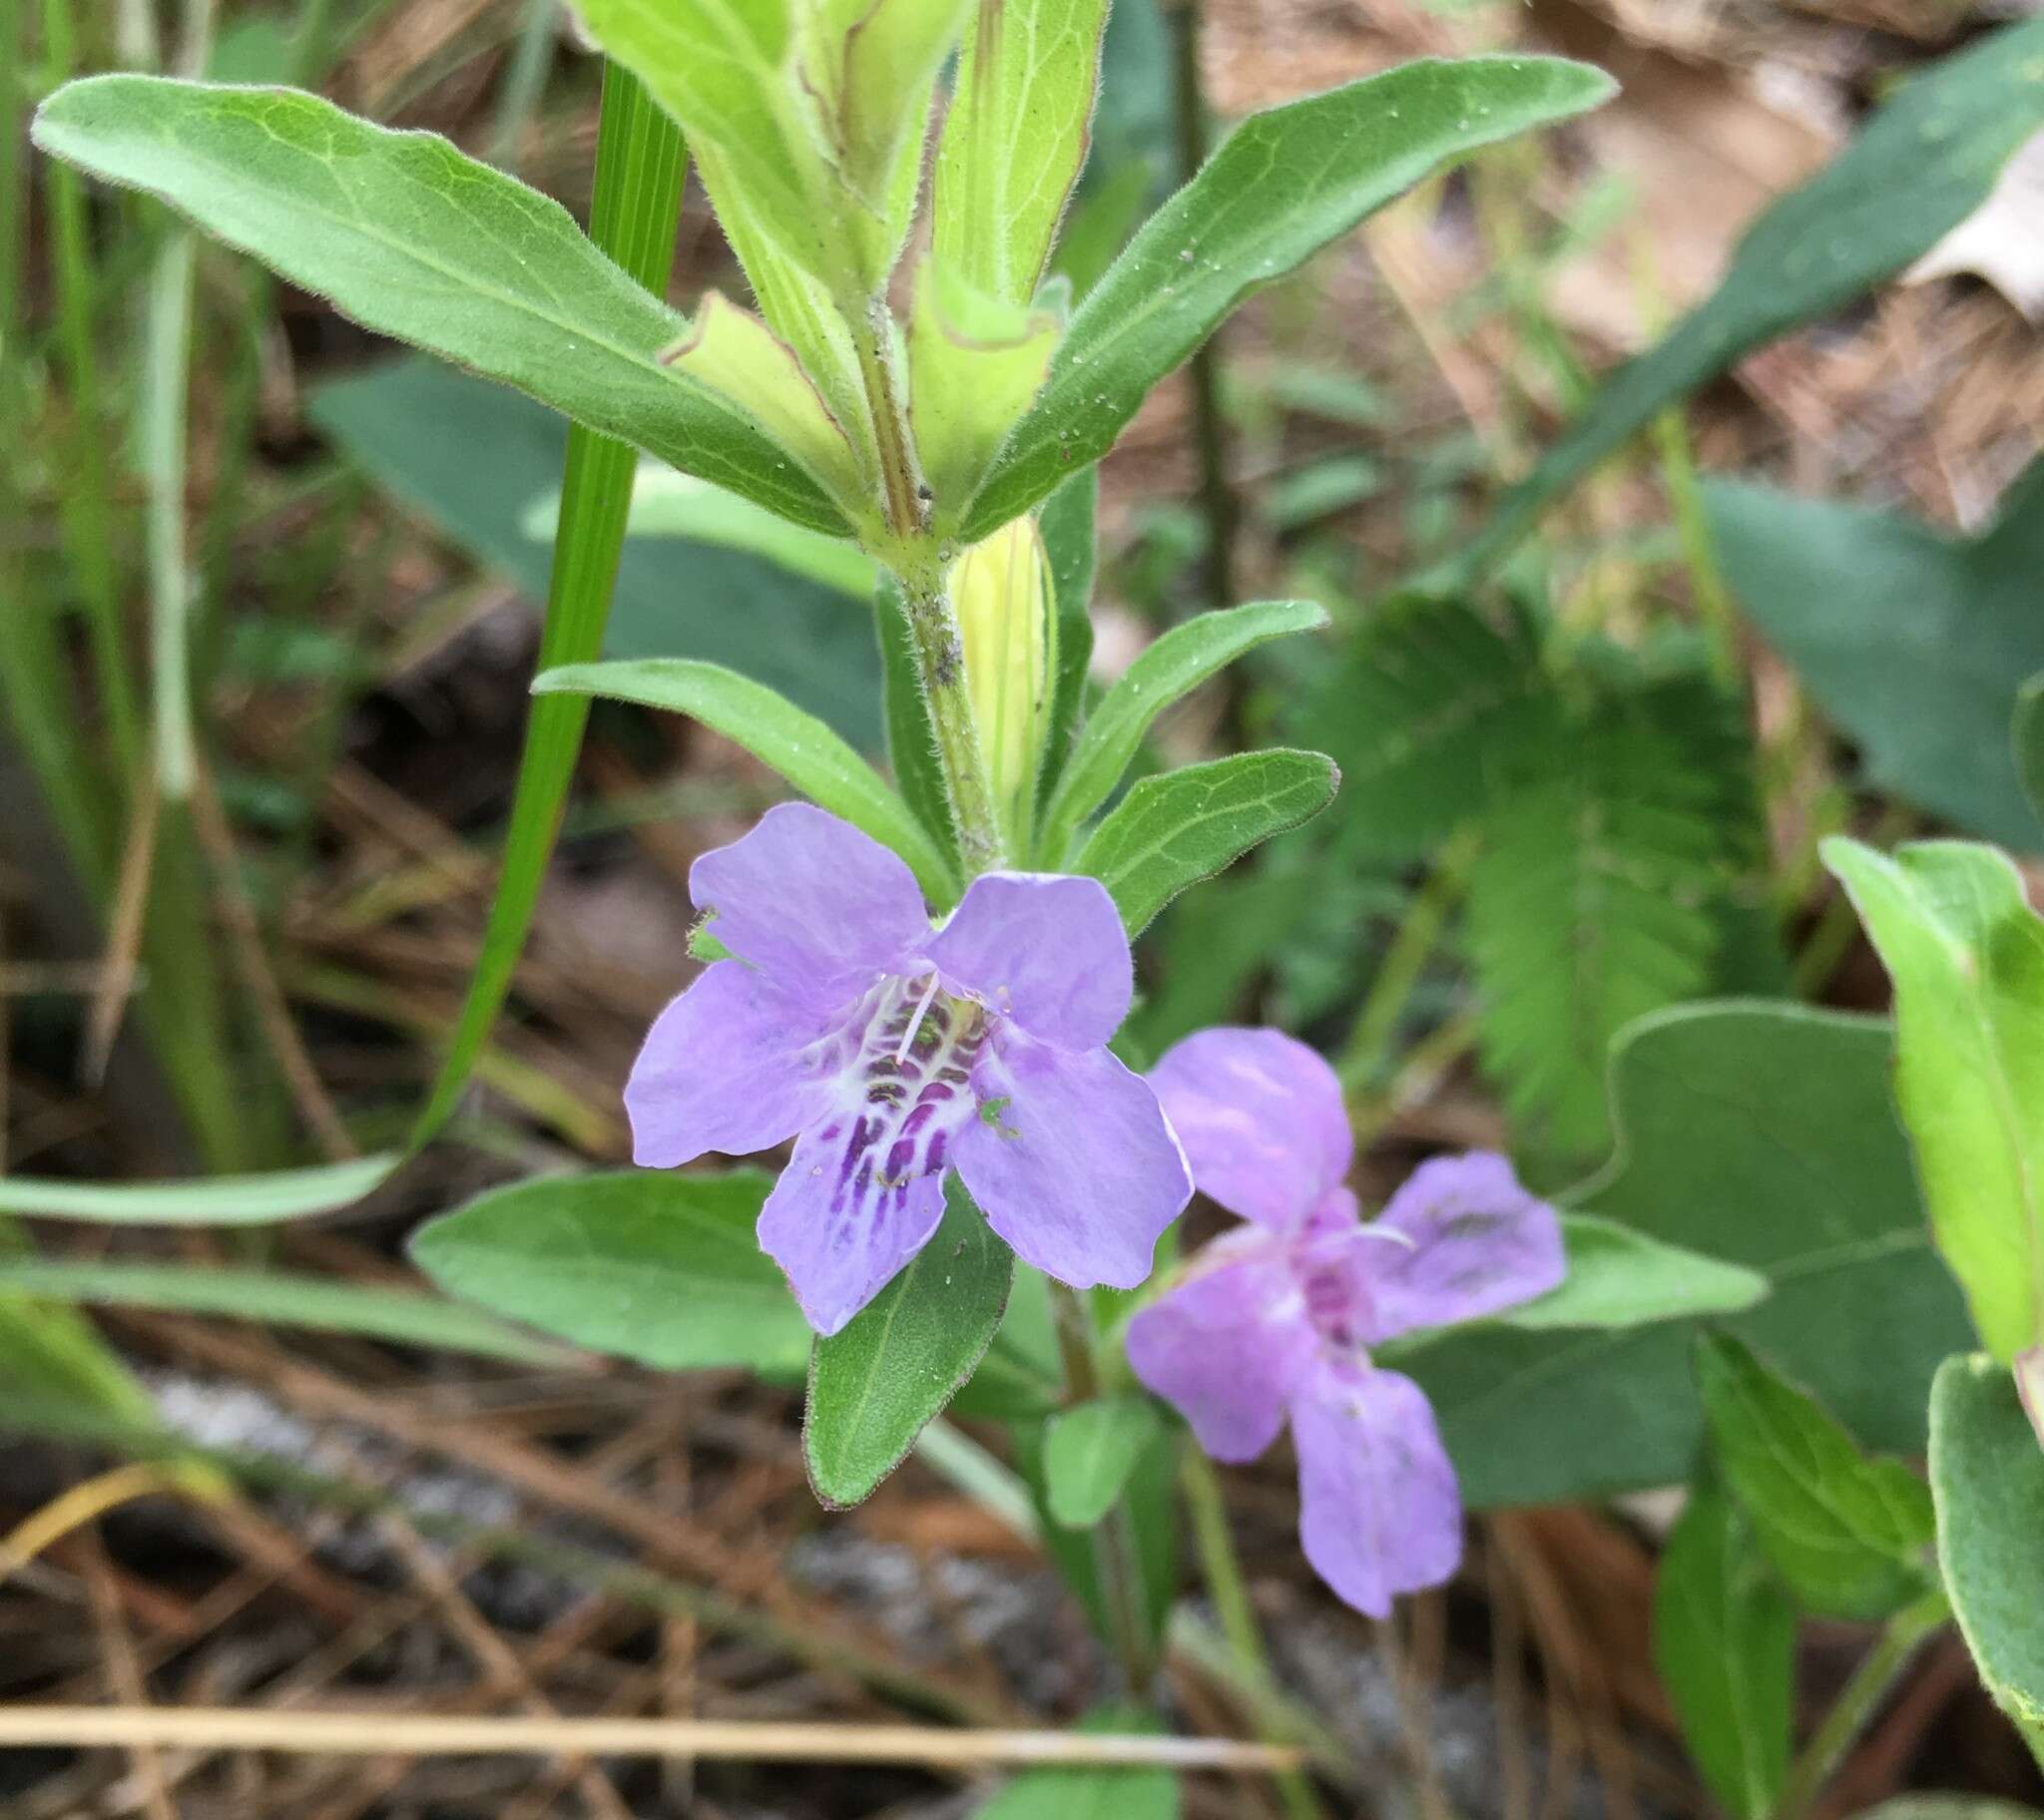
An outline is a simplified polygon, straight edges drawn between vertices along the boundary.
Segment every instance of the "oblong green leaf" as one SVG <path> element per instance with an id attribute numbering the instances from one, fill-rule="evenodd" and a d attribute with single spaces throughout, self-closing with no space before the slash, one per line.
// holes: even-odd
<path id="1" fill-rule="evenodd" d="M 802 1448 L 812 1488 L 822 1503 L 837 1509 L 858 1504 L 900 1463 L 920 1430 L 943 1409 L 976 1368 L 1000 1324 L 1011 1284 L 1014 1255 L 989 1228 L 954 1174 L 946 1183 L 946 1213 L 936 1232 L 901 1273 L 837 1334 L 816 1342 L 811 1355 Z"/>
<path id="2" fill-rule="evenodd" d="M 1662 1240 L 1614 1220 L 1573 1212 L 1561 1215 L 1569 1274 L 1557 1289 L 1498 1317 L 1504 1324 L 1521 1328 L 1627 1328 L 1660 1321 L 1735 1313 L 1761 1302 L 1772 1292 L 1769 1279 L 1759 1271 Z"/>
<path id="3" fill-rule="evenodd" d="M 1157 1408 L 1147 1396 L 1136 1394 L 1088 1401 L 1054 1415 L 1045 1427 L 1042 1463 L 1046 1502 L 1055 1521 L 1068 1529 L 1090 1529 L 1106 1516 L 1163 1426 Z"/>
<path id="4" fill-rule="evenodd" d="M 949 904 L 958 890 L 952 868 L 902 800 L 845 740 L 819 719 L 794 706 L 771 688 L 719 666 L 683 659 L 648 659 L 569 666 L 543 673 L 533 683 L 534 692 L 593 694 L 686 714 L 741 744 L 825 809 L 856 826 L 903 857 L 934 904 Z"/>
<path id="5" fill-rule="evenodd" d="M 790 1379 L 801 1372 L 811 1338 L 778 1270 L 758 1246 L 754 1227 L 773 1178 L 763 1170 L 743 1169 L 718 1174 L 628 1170 L 536 1178 L 493 1189 L 420 1227 L 408 1244 L 413 1262 L 448 1293 L 574 1343 L 666 1371 L 741 1366 Z"/>
<path id="6" fill-rule="evenodd" d="M 1113 897 L 1131 939 L 1142 931 L 1170 901 L 1189 886 L 1217 874 L 1261 842 L 1305 821 L 1331 802 L 1340 778 L 1332 761 L 1317 752 L 1274 750 L 1239 754 L 1138 781 L 1119 804 L 1092 830 L 1071 869 L 1102 880 Z"/>
<path id="7" fill-rule="evenodd" d="M 183 1180 L 101 1183 L 0 1175 L 0 1211 L 54 1218 L 145 1225 L 263 1225 L 336 1210 L 362 1198 L 385 1181 L 403 1158 L 393 1153 L 383 1153 L 337 1163 L 244 1175 L 229 1175 Z"/>
<path id="8" fill-rule="evenodd" d="M 1773 1813 L 1787 1778 L 1792 1712 L 1795 1612 L 1755 1545 L 1750 1524 L 1721 1488 L 1709 1483 L 1697 1487 L 1663 1554 L 1656 1578 L 1653 1632 L 1655 1660 L 1690 1751 L 1712 1792 L 1736 1820 L 1761 1820 Z"/>
<path id="9" fill-rule="evenodd" d="M 1869 1620 L 1887 1617 L 1928 1590 L 1927 1558 L 1934 1527 L 1929 1489 L 1899 1461 L 1869 1456 L 1816 1401 L 1773 1372 L 1743 1343 L 1726 1334 L 1709 1334 L 1698 1343 L 1698 1377 L 1714 1450 L 1733 1494 L 1751 1520 L 1761 1547 L 1804 1608 L 1819 1614 Z"/>
<path id="10" fill-rule="evenodd" d="M 1037 790 L 1038 809 L 1045 809 L 1068 757 L 1085 698 L 1094 639 L 1090 610 L 1097 556 L 1098 470 L 1091 466 L 1054 490 L 1037 518 L 1051 570 L 1055 611 L 1055 661 L 1052 699 Z"/>
<path id="11" fill-rule="evenodd" d="M 2021 1729 L 2044 1764 L 2044 1451 L 2023 1412 L 2010 1372 L 1989 1357 L 1954 1357 L 1941 1366 L 1933 1385 L 1930 1406 L 1929 1472 L 1936 1510 L 1938 1557 L 1954 1611 L 1985 1686 Z"/>
<path id="12" fill-rule="evenodd" d="M 1909 1132 L 1936 1243 L 1966 1293 L 1977 1331 L 1988 1350 L 2006 1361 L 2024 1347 L 2044 1343 L 2044 923 L 2028 906 L 2021 875 L 2003 853 L 1966 842 L 1930 842 L 1902 848 L 1891 859 L 1848 839 L 1832 838 L 1820 850 L 1825 865 L 1842 881 L 1894 983 L 1896 1028 L 1894 1092 L 1904 1126 Z"/>
<path id="13" fill-rule="evenodd" d="M 1036 504 L 1078 466 L 1105 455 L 1153 386 L 1180 364 L 1251 290 L 1276 280 L 1446 161 L 1531 128 L 1585 111 L 1616 92 L 1610 77 L 1583 64 L 1536 57 L 1479 57 L 1453 62 L 1423 60 L 1246 119 L 1186 187 L 1153 216 L 1078 308 L 1041 391 L 1000 452 L 959 528 L 964 541 L 976 541 Z"/>
<path id="14" fill-rule="evenodd" d="M 842 534 L 846 521 L 818 484 L 729 401 L 661 365 L 660 353 L 683 336 L 687 322 L 601 253 L 560 206 L 509 177 L 465 157 L 438 135 L 381 129 L 308 94 L 113 73 L 66 84 L 39 109 L 33 135 L 39 147 L 104 179 L 150 193 L 370 328 L 414 343 L 522 390 L 598 431 L 621 438 L 809 528 Z"/>
<path id="15" fill-rule="evenodd" d="M 0 1287 L 65 1302 L 147 1307 L 360 1335 L 402 1344 L 527 1363 L 557 1363 L 574 1355 L 476 1309 L 417 1292 L 360 1285 L 323 1276 L 240 1268 L 113 1260 L 85 1262 L 28 1259 L 0 1262 Z"/>
<path id="16" fill-rule="evenodd" d="M 1324 610 L 1310 601 L 1260 602 L 1202 615 L 1162 635 L 1134 661 L 1087 720 L 1048 804 L 1039 851 L 1045 860 L 1055 865 L 1078 824 L 1107 798 L 1136 754 L 1147 729 L 1162 710 L 1255 646 L 1275 637 L 1317 629 L 1328 624 Z"/>

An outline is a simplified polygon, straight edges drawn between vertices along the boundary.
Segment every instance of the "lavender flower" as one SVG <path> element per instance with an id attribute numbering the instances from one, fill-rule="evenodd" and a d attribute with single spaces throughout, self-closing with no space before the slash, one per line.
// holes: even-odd
<path id="1" fill-rule="evenodd" d="M 637 1163 L 674 1167 L 713 1149 L 742 1155 L 795 1137 L 793 1155 L 760 1214 L 759 1241 L 783 1269 L 810 1325 L 824 1336 L 838 1331 L 926 1242 L 942 1217 L 944 1172 L 954 1166 L 992 1227 L 1022 1258 L 1067 1284 L 1133 1287 L 1149 1275 L 1155 1242 L 1192 1194 L 1185 1159 L 1150 1088 L 1104 1048 L 1129 1009 L 1133 974 L 1127 938 L 1108 892 L 1093 878 L 1011 873 L 981 875 L 942 928 L 933 928 L 912 874 L 896 855 L 850 825 L 806 804 L 777 805 L 745 837 L 694 862 L 690 891 L 732 959 L 715 961 L 654 1023 L 625 1090 Z"/>
<path id="2" fill-rule="evenodd" d="M 1481 1153 L 1428 1161 L 1409 1177 L 1376 1220 L 1359 1224 L 1354 1196 L 1343 1186 L 1353 1142 L 1335 1075 L 1313 1051 L 1274 1031 L 1227 1029 L 1202 1032 L 1171 1049 L 1150 1077 L 1188 1155 L 1198 1188 L 1251 1222 L 1206 1246 L 1180 1284 L 1131 1320 L 1127 1356 L 1140 1381 L 1183 1412 L 1210 1457 L 1240 1463 L 1265 1451 L 1289 1415 L 1298 1459 L 1302 1549 L 1314 1570 L 1348 1604 L 1382 1618 L 1395 1595 L 1446 1581 L 1461 1557 L 1458 1485 L 1425 1394 L 1408 1378 L 1372 1364 L 1367 1349 L 1397 1334 L 1488 1315 L 1552 1289 L 1566 1273 L 1558 1216 L 1519 1185 L 1504 1157 Z"/>

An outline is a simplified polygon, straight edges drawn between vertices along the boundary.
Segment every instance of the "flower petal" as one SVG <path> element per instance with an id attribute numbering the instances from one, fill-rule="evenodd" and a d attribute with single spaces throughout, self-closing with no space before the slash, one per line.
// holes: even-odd
<path id="1" fill-rule="evenodd" d="M 1244 1227 L 1224 1235 L 1201 1252 L 1196 1272 L 1130 1319 L 1126 1336 L 1127 1359 L 1138 1380 L 1185 1416 L 1205 1453 L 1217 1460 L 1243 1463 L 1264 1452 L 1282 1427 L 1289 1397 L 1316 1351 L 1316 1341 L 1280 1243 L 1260 1228 Z"/>
<path id="2" fill-rule="evenodd" d="M 821 1009 L 837 1006 L 879 973 L 901 971 L 930 932 L 925 907 L 912 873 L 899 857 L 853 826 L 808 804 L 785 803 L 768 810 L 744 838 L 698 857 L 690 872 L 691 894 L 699 909 L 715 912 L 714 936 L 731 954 L 757 968 L 789 997 Z"/>
<path id="3" fill-rule="evenodd" d="M 875 1127 L 863 1114 L 839 1114 L 804 1133 L 760 1215 L 757 1234 L 762 1247 L 781 1267 L 809 1325 L 824 1338 L 838 1331 L 902 1268 L 935 1231 L 944 1211 L 945 1139 L 938 1134 L 914 1158 L 895 1157 L 900 1171 L 890 1178 L 869 1135 Z"/>
<path id="4" fill-rule="evenodd" d="M 1408 1330 L 1471 1320 L 1526 1301 L 1558 1285 L 1567 1271 L 1558 1215 L 1519 1183 L 1507 1159 L 1495 1153 L 1474 1152 L 1426 1161 L 1405 1180 L 1378 1219 L 1361 1228 L 1365 1232 L 1402 1235 L 1410 1244 L 1376 1243 L 1369 1271 L 1370 1316 L 1364 1339 L 1372 1344 Z"/>
<path id="5" fill-rule="evenodd" d="M 1299 1470 L 1301 1543 L 1309 1565 L 1344 1601 L 1375 1618 L 1387 1617 L 1393 1596 L 1439 1584 L 1451 1577 L 1462 1555 L 1461 1510 L 1454 1471 L 1444 1451 L 1430 1406 L 1417 1385 L 1400 1374 L 1341 1359 L 1324 1359 L 1292 1402 L 1290 1411 Z"/>
<path id="6" fill-rule="evenodd" d="M 631 1072 L 624 1094 L 638 1165 L 676 1167 L 712 1149 L 739 1156 L 779 1143 L 825 1112 L 831 1102 L 829 1046 L 818 1046 L 819 1021 L 814 1013 L 785 999 L 769 982 L 737 961 L 715 962 L 654 1022 Z"/>
<path id="7" fill-rule="evenodd" d="M 990 1225 L 1025 1260 L 1068 1285 L 1133 1287 L 1149 1277 L 1156 1241 L 1189 1200 L 1192 1186 L 1181 1151 L 1150 1089 L 1104 1049 L 1074 1051 L 1058 1048 L 1008 1024 L 995 1028 L 972 1076 L 981 1116 L 962 1128 L 956 1140 L 956 1167 Z"/>
<path id="8" fill-rule="evenodd" d="M 990 873 L 974 879 L 948 923 L 924 948 L 951 992 L 976 998 L 1040 1039 L 1071 1049 L 1092 1049 L 1107 1043 L 1126 1016 L 1134 987 L 1129 942 L 1109 892 L 1097 879 L 1049 874 Z"/>
<path id="9" fill-rule="evenodd" d="M 1199 1190 L 1240 1215 L 1280 1229 L 1300 1222 L 1345 1176 L 1352 1154 L 1352 1134 L 1333 1071 L 1314 1051 L 1275 1030 L 1223 1028 L 1197 1033 L 1172 1048 L 1148 1076 L 1186 1151 Z"/>

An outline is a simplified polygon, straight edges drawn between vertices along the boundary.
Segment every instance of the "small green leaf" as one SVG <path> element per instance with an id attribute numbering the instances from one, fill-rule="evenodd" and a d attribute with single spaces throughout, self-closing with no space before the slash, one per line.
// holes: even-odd
<path id="1" fill-rule="evenodd" d="M 1104 0 L 1008 0 L 1000 6 L 982 6 L 961 50 L 952 101 L 937 148 L 933 180 L 932 230 L 935 253 L 981 291 L 1019 305 L 1034 301 L 1064 210 L 1085 161 L 1097 87 L 1102 37 L 1109 9 Z"/>
<path id="2" fill-rule="evenodd" d="M 2044 122 L 2044 23 L 2030 20 L 1987 34 L 1905 83 L 1836 160 L 1771 206 L 1745 234 L 1718 289 L 1663 339 L 1607 380 L 1569 432 L 1506 497 L 1483 532 L 1462 550 L 1441 578 L 1448 585 L 1465 584 L 1483 574 L 1517 544 L 1546 508 L 1674 401 L 1799 323 L 1829 314 L 1924 253 L 1984 202 L 2007 160 Z"/>
<path id="3" fill-rule="evenodd" d="M 1938 1372 L 1931 1395 L 1929 1471 L 1936 1508 L 1938 1557 L 1955 1614 L 1984 1683 L 2044 1762 L 2044 1450 L 2025 1416 L 2009 1371 L 1989 1357 L 1950 1358 Z"/>
<path id="4" fill-rule="evenodd" d="M 1256 646 L 1276 637 L 1319 629 L 1328 623 L 1324 610 L 1309 601 L 1256 603 L 1204 614 L 1162 635 L 1141 654 L 1110 689 L 1087 720 L 1049 802 L 1039 850 L 1045 862 L 1056 863 L 1078 824 L 1108 797 L 1135 756 L 1150 725 L 1163 709 Z"/>
<path id="5" fill-rule="evenodd" d="M 973 1820 L 1178 1820 L 1182 1810 L 1178 1778 L 1168 1769 L 1059 1767 L 1031 1770 L 1013 1779 L 974 1813 Z M 1093 1734 L 1147 1734 L 1165 1730 L 1156 1715 L 1134 1704 L 1115 1704 L 1091 1711 L 1074 1729 Z"/>
<path id="6" fill-rule="evenodd" d="M 985 1223 L 955 1174 L 946 1182 L 946 1211 L 941 1225 L 908 1266 L 836 1335 L 816 1341 L 811 1356 L 803 1445 L 811 1486 L 822 1503 L 837 1509 L 860 1503 L 901 1461 L 921 1428 L 943 1410 L 977 1367 L 1001 1322 L 1013 1274 L 1013 1255 Z"/>
<path id="7" fill-rule="evenodd" d="M 196 1226 L 270 1224 L 343 1208 L 364 1197 L 388 1178 L 402 1158 L 390 1152 L 337 1163 L 254 1174 L 139 1182 L 99 1183 L 17 1176 L 0 1176 L 0 1212 L 120 1224 Z"/>
<path id="8" fill-rule="evenodd" d="M 1734 1313 L 1763 1301 L 1772 1290 L 1768 1278 L 1756 1270 L 1657 1239 L 1636 1229 L 1593 1215 L 1572 1212 L 1561 1215 L 1569 1273 L 1558 1288 L 1497 1318 L 1516 1328 L 1626 1328 L 1662 1321 Z"/>
<path id="9" fill-rule="evenodd" d="M 1716 1797 L 1736 1820 L 1763 1820 L 1773 1812 L 1786 1780 L 1790 1738 L 1795 1629 L 1795 1610 L 1774 1580 L 1743 1515 L 1721 1488 L 1699 1485 L 1666 1545 L 1655 1587 L 1653 1637 L 1657 1668 L 1673 1703 L 1691 1754 Z"/>
<path id="10" fill-rule="evenodd" d="M 158 196 L 231 244 L 262 259 L 290 281 L 328 297 L 350 317 L 515 386 L 594 429 L 627 441 L 813 529 L 842 533 L 845 521 L 814 480 L 724 397 L 663 367 L 658 355 L 682 336 L 688 324 L 598 250 L 557 204 L 426 133 L 386 131 L 298 91 L 227 88 L 117 73 L 74 82 L 50 97 L 36 116 L 36 144 L 96 175 Z"/>
<path id="11" fill-rule="evenodd" d="M 2018 691 L 2011 729 L 2011 747 L 2022 793 L 2031 811 L 2040 822 L 2044 822 L 2044 672 L 2029 678 Z"/>
<path id="12" fill-rule="evenodd" d="M 773 1178 L 763 1170 L 743 1169 L 720 1174 L 630 1170 L 538 1177 L 491 1190 L 418 1228 L 407 1247 L 416 1265 L 450 1294 L 582 1346 L 668 1371 L 740 1365 L 787 1377 L 800 1373 L 811 1336 L 778 1270 L 759 1248 L 754 1227 Z"/>
<path id="13" fill-rule="evenodd" d="M 1191 885 L 1219 873 L 1258 844 L 1317 814 L 1333 797 L 1340 777 L 1331 760 L 1314 752 L 1272 750 L 1238 754 L 1138 781 L 1091 833 L 1072 865 L 1074 872 L 1099 878 L 1109 889 L 1132 939 L 1175 897 Z"/>
<path id="14" fill-rule="evenodd" d="M 649 659 L 564 667 L 544 673 L 533 683 L 534 692 L 594 694 L 686 714 L 737 741 L 821 806 L 872 836 L 904 858 L 933 903 L 947 904 L 957 892 L 951 867 L 903 802 L 862 757 L 823 722 L 797 708 L 768 687 L 718 666 L 679 659 Z"/>
<path id="15" fill-rule="evenodd" d="M 1894 983 L 1896 1026 L 1895 1098 L 1912 1143 L 1937 1245 L 1964 1289 L 1983 1344 L 2002 1360 L 2044 1340 L 2044 924 L 2028 906 L 2021 876 L 2006 857 L 1992 848 L 1956 842 L 1929 842 L 1902 848 L 1890 859 L 1848 839 L 1832 838 L 1821 849 L 1825 865 L 1842 881 Z"/>
<path id="16" fill-rule="evenodd" d="M 1046 1426 L 1043 1459 L 1047 1503 L 1055 1522 L 1068 1529 L 1088 1529 L 1099 1523 L 1111 1509 L 1143 1456 L 1163 1428 L 1160 1416 L 1148 1396 L 1134 1394 L 1081 1403 L 1052 1417 Z"/>
<path id="17" fill-rule="evenodd" d="M 1055 489 L 1039 514 L 1039 530 L 1051 568 L 1055 610 L 1053 700 L 1038 783 L 1039 819 L 1067 762 L 1085 698 L 1094 638 L 1090 611 L 1096 565 L 1098 486 L 1098 468 L 1089 467 Z"/>
<path id="18" fill-rule="evenodd" d="M 360 1335 L 401 1344 L 527 1363 L 559 1363 L 573 1355 L 467 1306 L 411 1291 L 367 1286 L 315 1275 L 227 1267 L 110 1260 L 86 1262 L 28 1259 L 0 1262 L 0 1288 L 65 1302 L 155 1308 Z"/>
<path id="19" fill-rule="evenodd" d="M 1482 57 L 1453 62 L 1418 60 L 1325 94 L 1254 115 L 1239 125 L 1190 183 L 1152 217 L 1075 312 L 1046 384 L 1004 447 L 957 533 L 974 542 L 1032 507 L 1075 469 L 1106 454 L 1152 387 L 1180 364 L 1252 290 L 1278 279 L 1444 163 L 1486 145 L 1596 106 L 1616 89 L 1608 76 L 1585 65 L 1536 57 Z"/>
<path id="20" fill-rule="evenodd" d="M 1866 1456 L 1848 1433 L 1807 1394 L 1784 1381 L 1741 1342 L 1721 1333 L 1703 1337 L 1697 1354 L 1700 1386 L 1715 1453 L 1732 1492 L 1754 1525 L 1759 1544 L 1804 1608 L 1816 1614 L 1872 1620 L 1886 1617 L 1927 1591 L 1926 1559 L 1934 1528 L 1929 1490 L 1899 1460 Z"/>

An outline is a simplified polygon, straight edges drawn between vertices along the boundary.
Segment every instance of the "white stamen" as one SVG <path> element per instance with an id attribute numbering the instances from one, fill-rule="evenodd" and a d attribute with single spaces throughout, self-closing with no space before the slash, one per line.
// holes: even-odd
<path id="1" fill-rule="evenodd" d="M 1379 1239 L 1400 1245 L 1409 1250 L 1417 1250 L 1417 1242 L 1413 1236 L 1401 1230 L 1385 1226 L 1377 1222 L 1364 1222 L 1357 1229 L 1362 1236 Z"/>
<path id="2" fill-rule="evenodd" d="M 936 994 L 939 977 L 933 972 L 929 977 L 928 984 L 917 1006 L 893 1059 L 897 1067 L 904 1063 L 908 1056 L 921 1024 Z"/>

